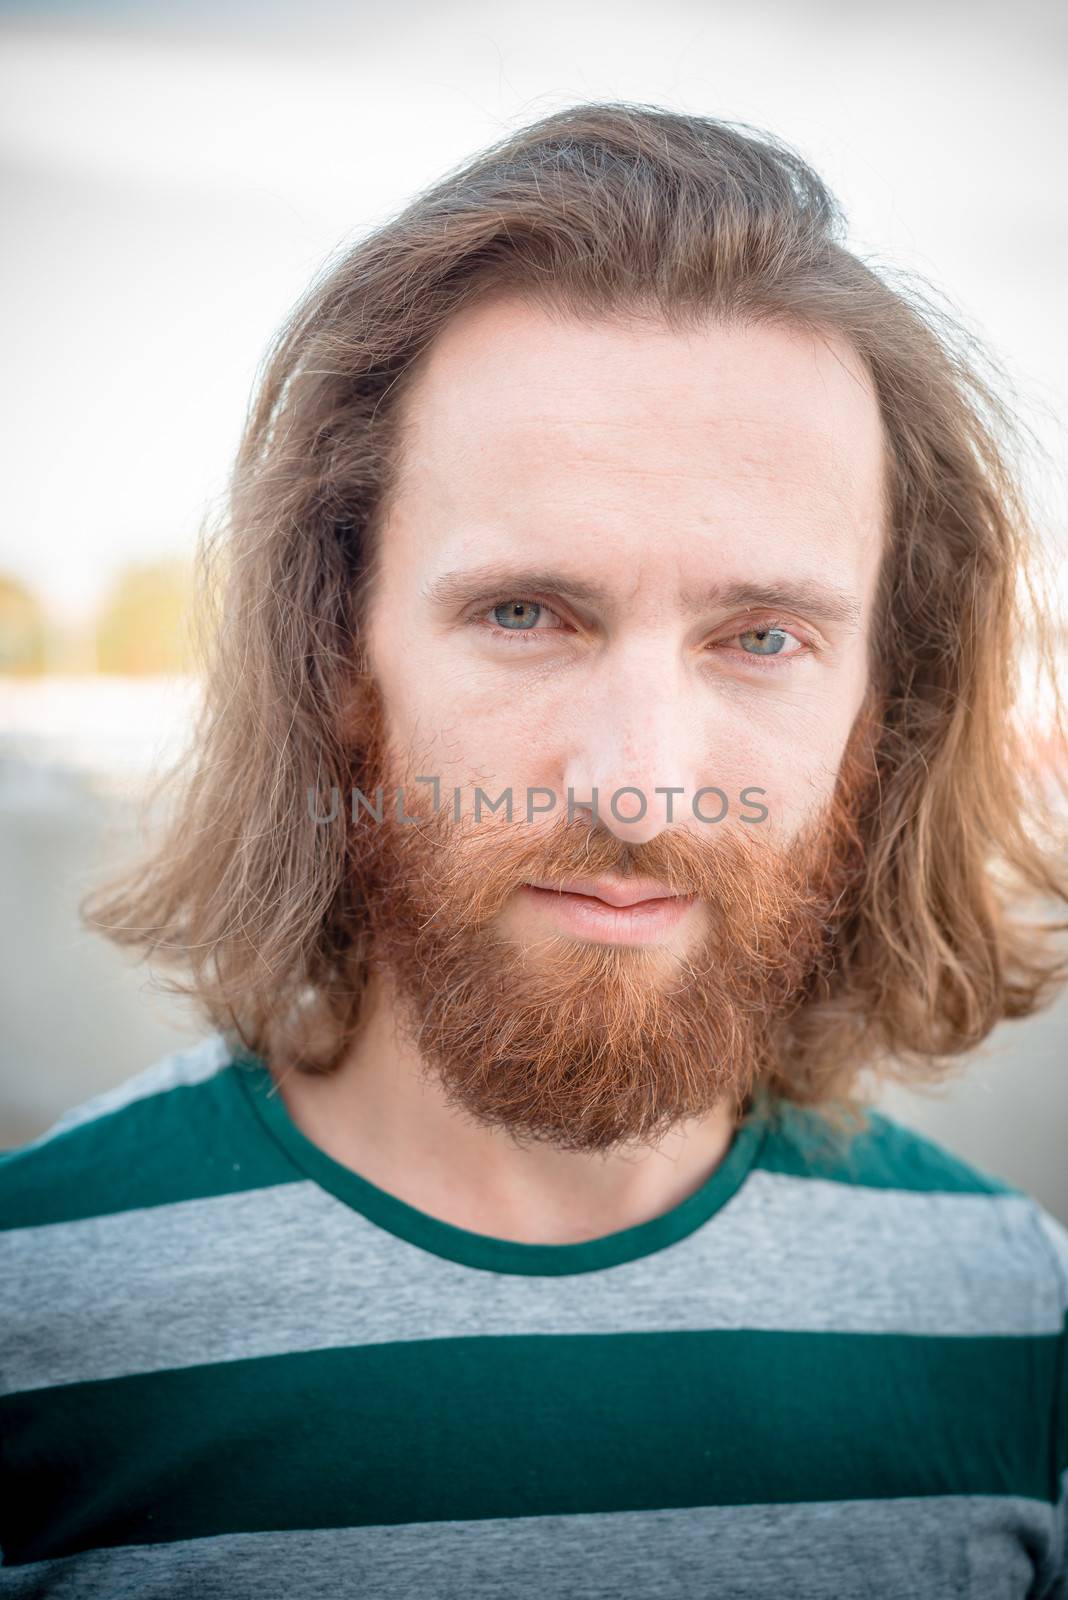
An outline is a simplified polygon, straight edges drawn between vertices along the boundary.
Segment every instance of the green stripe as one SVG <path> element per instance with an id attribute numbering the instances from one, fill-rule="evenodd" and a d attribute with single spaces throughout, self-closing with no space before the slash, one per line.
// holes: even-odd
<path id="1" fill-rule="evenodd" d="M 759 1169 L 796 1177 L 821 1178 L 868 1187 L 913 1191 L 980 1194 L 1022 1194 L 1021 1190 L 965 1162 L 937 1144 L 868 1106 L 865 1111 L 869 1127 L 853 1136 L 839 1134 L 815 1108 L 800 1107 L 778 1101 L 768 1117 L 769 1131 L 756 1164 Z"/>
<path id="2" fill-rule="evenodd" d="M 260 1132 L 229 1068 L 200 1083 L 176 1087 L 145 1097 L 44 1141 L 0 1156 L 0 1230 L 65 1222 L 191 1199 L 208 1198 L 301 1179 L 301 1175 Z"/>
<path id="3" fill-rule="evenodd" d="M 464 1338 L 362 1346 L 222 1363 L 12 1395 L 0 1405 L 8 1490 L 0 1536 L 7 1561 L 25 1562 L 91 1547 L 178 1540 L 236 1532 L 718 1505 L 950 1494 L 1049 1496 L 1055 1337 L 977 1338 L 744 1331 Z"/>
<path id="4" fill-rule="evenodd" d="M 680 1239 L 719 1210 L 753 1168 L 800 1177 L 816 1177 L 873 1187 L 964 1193 L 1021 1193 L 871 1109 L 868 1130 L 851 1138 L 836 1135 L 817 1110 L 770 1102 L 761 1094 L 725 1158 L 703 1186 L 673 1211 L 638 1227 L 574 1246 L 524 1245 L 458 1229 L 418 1212 L 331 1159 L 296 1128 L 259 1057 L 244 1057 L 201 1082 L 153 1093 L 35 1145 L 0 1154 L 0 1230 L 65 1222 L 185 1200 L 235 1193 L 309 1177 L 390 1231 L 436 1253 L 493 1270 L 544 1274 L 591 1270 L 634 1258 Z"/>

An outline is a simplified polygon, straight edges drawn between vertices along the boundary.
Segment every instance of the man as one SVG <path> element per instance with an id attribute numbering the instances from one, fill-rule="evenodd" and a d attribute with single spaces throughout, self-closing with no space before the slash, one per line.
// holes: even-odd
<path id="1" fill-rule="evenodd" d="M 613 104 L 572 108 L 518 133 L 443 182 L 341 262 L 282 331 L 240 451 L 225 531 L 226 587 L 197 750 L 172 832 L 142 871 L 88 907 L 108 934 L 170 962 L 216 1032 L 71 1115 L 0 1165 L 4 1276 L 2 1590 L 25 1595 L 1063 1595 L 1067 1233 L 1031 1199 L 864 1106 L 863 1071 L 934 1078 L 1004 1017 L 1029 1015 L 1065 980 L 1064 954 L 1020 902 L 1068 900 L 1068 877 L 1011 711 L 1029 536 L 982 389 L 950 338 L 846 251 L 828 191 L 791 152 L 711 120 Z"/>

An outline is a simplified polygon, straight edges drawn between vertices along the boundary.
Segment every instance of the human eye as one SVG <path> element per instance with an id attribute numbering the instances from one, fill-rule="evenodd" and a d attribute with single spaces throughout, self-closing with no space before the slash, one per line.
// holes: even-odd
<path id="1" fill-rule="evenodd" d="M 563 626 L 562 619 L 549 607 L 542 602 L 532 599 L 520 597 L 507 597 L 490 608 L 489 612 L 482 612 L 472 618 L 472 622 L 482 626 L 493 638 L 522 638 L 539 632 L 558 631 Z M 557 626 L 537 626 L 544 619 L 555 619 Z"/>
<path id="2" fill-rule="evenodd" d="M 759 670 L 778 670 L 779 664 L 790 658 L 814 653 L 814 645 L 777 618 L 767 618 L 748 625 L 745 629 L 730 635 L 713 648 L 721 649 L 729 646 L 736 640 L 741 642 L 740 648 L 730 649 L 728 653 L 737 658 L 744 658 L 747 665 L 752 664 Z"/>

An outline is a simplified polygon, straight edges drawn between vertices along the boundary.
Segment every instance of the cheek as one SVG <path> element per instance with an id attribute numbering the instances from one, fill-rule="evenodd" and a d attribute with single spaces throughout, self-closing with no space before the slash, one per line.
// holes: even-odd
<path id="1" fill-rule="evenodd" d="M 794 706 L 786 720 L 773 719 L 774 726 L 755 729 L 752 720 L 710 724 L 707 739 L 709 754 L 700 783 L 719 786 L 729 797 L 731 817 L 752 820 L 755 807 L 766 807 L 768 815 L 760 825 L 774 835 L 788 838 L 831 798 L 851 724 L 850 716 L 836 716 L 824 700 L 816 708 Z"/>
<path id="2" fill-rule="evenodd" d="M 560 730 L 548 716 L 532 714 L 529 703 L 517 710 L 515 699 L 499 692 L 492 697 L 467 695 L 457 686 L 435 681 L 429 672 L 421 678 L 409 679 L 395 696 L 397 708 L 395 713 L 387 706 L 393 746 L 422 775 L 439 777 L 444 788 L 472 790 L 476 784 L 493 795 L 509 785 L 518 793 L 529 787 L 557 785 L 559 776 Z"/>

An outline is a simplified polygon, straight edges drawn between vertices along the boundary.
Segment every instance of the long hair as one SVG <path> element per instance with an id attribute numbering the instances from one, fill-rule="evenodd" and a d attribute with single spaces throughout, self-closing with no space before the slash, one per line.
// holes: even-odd
<path id="1" fill-rule="evenodd" d="M 336 1069 L 358 1019 L 368 948 L 354 831 L 315 824 L 307 796 L 350 792 L 359 761 L 363 618 L 380 524 L 402 453 L 401 404 L 432 340 L 459 309 L 503 288 L 577 317 L 648 316 L 677 329 L 713 317 L 743 325 L 771 322 L 845 337 L 865 362 L 875 385 L 887 441 L 889 537 L 870 643 L 874 673 L 883 695 L 877 747 L 878 801 L 863 815 L 866 881 L 840 931 L 831 977 L 794 1016 L 771 1090 L 796 1104 L 847 1104 L 858 1073 L 871 1065 L 906 1081 L 939 1076 L 1004 1018 L 1023 1018 L 1051 1000 L 1068 976 L 1053 914 L 1068 900 L 1068 872 L 1051 785 L 1064 777 L 1034 760 L 1017 708 L 1023 645 L 1032 646 L 1053 698 L 1052 758 L 1063 759 L 1063 715 L 1040 570 L 1042 555 L 1016 459 L 1021 433 L 979 346 L 923 283 L 869 265 L 844 246 L 845 218 L 822 179 L 784 143 L 744 126 L 633 103 L 596 103 L 561 110 L 505 138 L 446 176 L 324 270 L 278 332 L 261 369 L 222 512 L 203 525 L 197 563 L 209 641 L 201 715 L 185 757 L 167 779 L 174 806 L 155 850 L 137 867 L 82 899 L 82 917 L 119 944 L 140 950 L 234 1044 L 311 1072 Z"/>

